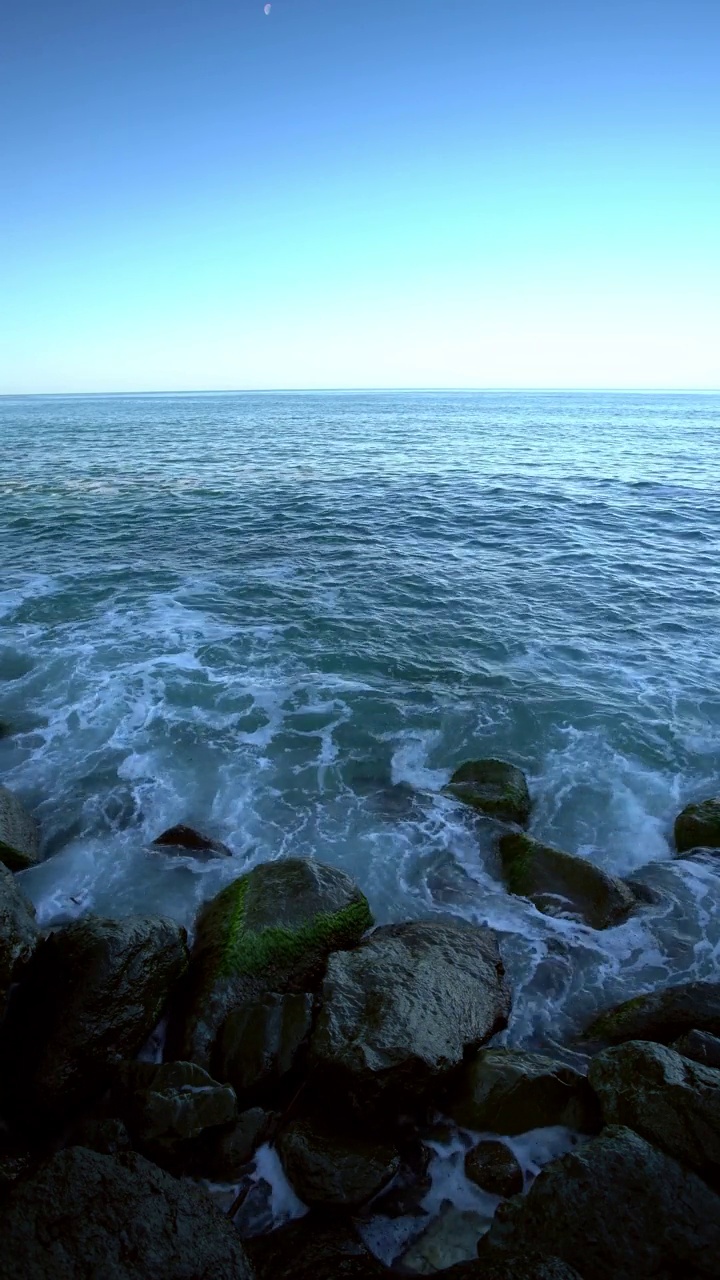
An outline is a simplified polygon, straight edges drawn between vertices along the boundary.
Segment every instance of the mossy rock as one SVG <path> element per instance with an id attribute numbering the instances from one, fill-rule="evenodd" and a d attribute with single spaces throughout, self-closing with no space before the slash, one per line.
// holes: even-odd
<path id="1" fill-rule="evenodd" d="M 40 860 L 40 837 L 38 823 L 24 808 L 15 795 L 4 786 L 0 786 L 0 860 L 12 871 L 17 872 L 37 864 Z"/>
<path id="2" fill-rule="evenodd" d="M 499 848 L 504 878 L 510 892 L 529 899 L 545 914 L 575 916 L 593 928 L 604 929 L 623 922 L 637 905 L 637 898 L 630 887 L 618 878 L 610 875 L 587 860 L 543 844 L 521 833 L 509 833 L 500 837 Z"/>
<path id="3" fill-rule="evenodd" d="M 525 774 L 515 765 L 493 758 L 464 762 L 453 774 L 444 791 L 483 814 L 501 820 L 525 826 L 530 816 L 531 802 Z"/>
<path id="4" fill-rule="evenodd" d="M 320 986 L 329 954 L 356 946 L 373 921 L 367 900 L 346 873 L 308 859 L 285 859 L 262 864 L 229 884 L 199 914 L 192 960 L 187 1003 L 171 1029 L 171 1041 L 181 1057 L 209 1069 L 220 1029 L 228 1014 L 271 993 L 311 992 Z"/>
<path id="5" fill-rule="evenodd" d="M 701 847 L 708 848 L 720 848 L 720 798 L 711 798 L 704 801 L 687 805 L 677 817 L 674 827 L 675 846 L 679 854 Z"/>
<path id="6" fill-rule="evenodd" d="M 632 1040 L 648 1040 L 667 1045 L 689 1031 L 703 1031 L 715 1036 L 720 1035 L 720 982 L 707 981 L 678 984 L 632 998 L 596 1018 L 584 1033 L 584 1040 L 616 1044 Z"/>

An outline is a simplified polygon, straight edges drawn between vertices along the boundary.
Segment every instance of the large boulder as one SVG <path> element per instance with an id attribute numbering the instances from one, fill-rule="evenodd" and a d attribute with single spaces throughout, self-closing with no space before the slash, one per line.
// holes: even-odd
<path id="1" fill-rule="evenodd" d="M 720 848 L 720 798 L 713 798 L 700 802 L 692 803 L 686 806 L 675 820 L 674 833 L 676 849 L 680 854 L 700 847 L 711 848 Z"/>
<path id="2" fill-rule="evenodd" d="M 428 1087 L 460 1064 L 466 1056 L 507 1024 L 511 998 L 495 934 L 491 930 L 459 921 L 429 920 L 378 928 L 359 948 L 331 956 L 323 989 L 323 1002 L 311 1043 L 311 1062 L 337 1079 L 339 1086 L 357 1099 L 377 1098 L 381 1092 L 416 1101 Z"/>
<path id="3" fill-rule="evenodd" d="M 232 882 L 204 907 L 198 918 L 187 991 L 170 1029 L 170 1042 L 175 1056 L 213 1070 L 213 1055 L 219 1033 L 228 1014 L 247 1004 L 255 1004 L 270 993 L 311 992 L 321 983 L 330 952 L 356 945 L 373 922 L 367 901 L 346 873 L 308 859 L 284 859 L 262 864 Z"/>
<path id="4" fill-rule="evenodd" d="M 241 1113 L 233 1124 L 220 1128 L 214 1127 L 205 1130 L 196 1145 L 190 1159 L 190 1166 L 197 1175 L 225 1182 L 238 1182 L 247 1171 L 247 1167 L 258 1147 L 272 1136 L 277 1117 L 261 1108 L 251 1108 Z"/>
<path id="5" fill-rule="evenodd" d="M 667 1045 L 690 1030 L 707 1031 L 714 1035 L 720 1035 L 720 982 L 691 982 L 676 985 L 633 998 L 600 1015 L 589 1025 L 584 1034 L 584 1040 L 611 1043 L 619 1043 L 630 1040 L 650 1040 Z"/>
<path id="6" fill-rule="evenodd" d="M 40 834 L 38 822 L 27 812 L 14 794 L 5 787 L 0 784 L 0 861 L 13 871 L 21 871 L 40 862 Z"/>
<path id="7" fill-rule="evenodd" d="M 362 1132 L 339 1128 L 337 1123 L 325 1122 L 317 1118 L 303 1118 L 293 1122 L 280 1133 L 278 1148 L 285 1171 L 299 1198 L 307 1205 L 331 1208 L 355 1208 L 373 1199 L 392 1179 L 400 1167 L 400 1154 L 391 1143 Z"/>
<path id="8" fill-rule="evenodd" d="M 558 850 L 520 833 L 508 833 L 500 837 L 499 849 L 504 879 L 509 890 L 513 893 L 530 899 L 539 910 L 548 915 L 574 917 L 596 929 L 603 929 L 622 923 L 637 905 L 636 895 L 622 880 L 607 873 L 584 858 Z"/>
<path id="9" fill-rule="evenodd" d="M 114 1157 L 76 1147 L 59 1152 L 33 1176 L 18 1183 L 0 1217 L 3 1280 L 141 1280 L 151 1276 L 169 1280 L 251 1280 L 253 1274 L 242 1245 L 231 1223 L 200 1189 L 176 1179 L 133 1152 Z"/>
<path id="10" fill-rule="evenodd" d="M 701 1179 L 627 1128 L 610 1126 L 597 1137 L 550 1164 L 533 1183 L 527 1196 L 503 1202 L 496 1213 L 482 1256 L 483 1261 L 502 1257 L 502 1251 L 533 1249 L 549 1256 L 556 1256 L 577 1269 L 585 1280 L 648 1280 L 659 1277 L 684 1276 L 715 1278 L 720 1276 L 720 1200 Z"/>
<path id="11" fill-rule="evenodd" d="M 137 1053 L 160 1018 L 174 984 L 181 978 L 187 966 L 186 931 L 169 918 L 133 916 L 119 921 L 87 916 L 48 936 L 36 950 L 23 982 L 11 1003 L 1 1039 L 5 1080 L 16 1102 L 33 1118 L 66 1112 L 87 1101 L 109 1083 L 114 1064 Z"/>
<path id="12" fill-rule="evenodd" d="M 715 1068 L 720 1068 L 720 1037 L 701 1031 L 693 1030 L 679 1037 L 671 1046 L 678 1053 L 704 1066 Z"/>
<path id="13" fill-rule="evenodd" d="M 4 1014 L 9 990 L 22 969 L 29 961 L 37 944 L 38 934 L 34 907 L 22 891 L 12 873 L 0 862 L 0 1022 Z"/>
<path id="14" fill-rule="evenodd" d="M 213 1060 L 214 1067 L 221 1079 L 230 1082 L 240 1097 L 245 1094 L 258 1095 L 275 1086 L 293 1070 L 301 1050 L 308 1040 L 312 1026 L 314 999 L 310 993 L 288 992 L 283 994 L 271 993 L 256 1002 L 242 1005 L 229 1013 L 221 1028 Z"/>
<path id="15" fill-rule="evenodd" d="M 266 1235 L 248 1241 L 246 1247 L 259 1280 L 382 1280 L 386 1277 L 391 1280 L 391 1274 L 367 1249 L 350 1220 L 336 1214 L 329 1215 L 312 1210 L 308 1215 Z"/>
<path id="16" fill-rule="evenodd" d="M 601 1124 L 597 1104 L 585 1076 L 561 1061 L 540 1053 L 502 1048 L 489 1048 L 482 1050 L 465 1064 L 444 1109 L 460 1126 L 478 1131 L 488 1131 L 513 1136 L 541 1127 L 560 1125 L 582 1132 L 595 1133 Z"/>
<path id="17" fill-rule="evenodd" d="M 475 1145 L 466 1155 L 464 1165 L 466 1177 L 489 1194 L 507 1198 L 522 1192 L 524 1184 L 523 1170 L 514 1154 L 506 1144 L 496 1140 L 485 1140 Z"/>
<path id="18" fill-rule="evenodd" d="M 195 856 L 214 857 L 232 857 L 232 851 L 223 843 L 205 835 L 186 825 L 179 824 L 166 830 L 153 840 L 153 846 L 165 849 L 172 853 L 189 853 Z"/>
<path id="19" fill-rule="evenodd" d="M 582 1280 L 577 1271 L 558 1258 L 546 1257 L 534 1252 L 524 1252 L 505 1257 L 501 1260 L 487 1261 L 484 1255 L 482 1259 L 460 1264 L 436 1274 L 437 1280 Z"/>
<path id="20" fill-rule="evenodd" d="M 212 1079 L 203 1069 L 192 1063 L 174 1062 L 160 1064 L 133 1061 L 121 1064 L 116 1075 L 114 1093 L 118 1107 L 137 1148 L 163 1164 L 163 1157 L 181 1153 L 209 1129 L 232 1124 L 237 1119 L 237 1099 L 233 1089 Z"/>
<path id="21" fill-rule="evenodd" d="M 449 794 L 469 805 L 481 814 L 503 821 L 517 823 L 524 826 L 530 817 L 531 802 L 525 774 L 514 765 L 494 758 L 487 758 L 464 763 L 454 772 L 444 790 Z"/>
<path id="22" fill-rule="evenodd" d="M 599 1098 L 605 1123 L 627 1126 L 684 1164 L 695 1168 L 705 1175 L 717 1175 L 720 1170 L 720 1071 L 694 1063 L 668 1048 L 646 1041 L 636 1041 L 609 1048 L 591 1061 L 588 1080 Z"/>

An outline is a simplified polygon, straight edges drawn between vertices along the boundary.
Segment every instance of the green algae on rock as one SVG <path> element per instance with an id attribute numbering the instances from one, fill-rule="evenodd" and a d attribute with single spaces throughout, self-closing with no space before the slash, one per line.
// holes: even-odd
<path id="1" fill-rule="evenodd" d="M 444 791 L 485 815 L 524 826 L 529 819 L 531 802 L 525 774 L 514 765 L 495 758 L 487 758 L 463 763 L 452 775 Z"/>
<path id="2" fill-rule="evenodd" d="M 228 885 L 200 912 L 192 958 L 187 999 L 170 1037 L 178 1041 L 178 1056 L 210 1069 L 218 1035 L 228 1014 L 248 1004 L 254 1004 L 270 993 L 305 992 L 317 989 L 323 978 L 328 957 L 332 952 L 356 946 L 373 921 L 367 900 L 346 873 L 308 859 L 284 859 L 261 864 Z"/>
<path id="3" fill-rule="evenodd" d="M 720 848 L 720 798 L 709 798 L 704 801 L 688 804 L 677 817 L 674 826 L 674 835 L 677 852 L 682 853 L 701 847 L 708 848 Z"/>
<path id="4" fill-rule="evenodd" d="M 607 873 L 584 858 L 555 849 L 521 833 L 512 832 L 501 836 L 498 845 L 506 884 L 511 893 L 530 899 L 541 912 L 550 915 L 573 915 L 595 929 L 603 929 L 622 923 L 637 905 L 637 895 L 620 879 Z"/>
<path id="5" fill-rule="evenodd" d="M 667 1045 L 690 1030 L 706 1031 L 713 1035 L 720 1035 L 720 982 L 705 981 L 676 984 L 656 991 L 634 997 L 598 1016 L 584 1032 L 583 1040 L 618 1044 L 630 1040 L 650 1040 Z"/>
<path id="6" fill-rule="evenodd" d="M 0 785 L 0 862 L 4 863 L 11 871 L 20 871 L 37 864 L 40 860 L 40 836 L 38 823 L 25 809 L 16 796 L 4 786 Z"/>

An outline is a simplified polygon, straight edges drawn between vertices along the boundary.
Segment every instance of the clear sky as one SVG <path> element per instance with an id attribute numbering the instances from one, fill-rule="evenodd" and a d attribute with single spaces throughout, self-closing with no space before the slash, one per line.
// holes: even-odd
<path id="1" fill-rule="evenodd" d="M 720 387 L 720 0 L 273 0 L 270 15 L 253 0 L 5 0 L 0 27 L 0 392 L 233 388 L 504 386 Z"/>

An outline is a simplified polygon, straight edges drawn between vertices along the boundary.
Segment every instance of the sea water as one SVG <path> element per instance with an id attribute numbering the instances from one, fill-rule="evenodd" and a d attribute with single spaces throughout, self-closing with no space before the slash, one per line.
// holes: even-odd
<path id="1" fill-rule="evenodd" d="M 312 856 L 347 870 L 367 894 L 378 922 L 451 913 L 495 927 L 515 994 L 507 1043 L 564 1046 L 598 1009 L 667 981 L 718 976 L 720 938 L 720 860 L 673 860 L 671 823 L 685 802 L 720 791 L 720 397 L 711 395 L 450 393 L 302 394 L 3 398 L 0 408 L 0 776 L 41 821 L 47 861 L 21 877 L 44 925 L 95 913 L 166 912 L 190 926 L 201 902 L 246 868 L 283 855 Z M 597 933 L 574 920 L 547 917 L 502 887 L 491 828 L 440 792 L 453 769 L 465 759 L 486 755 L 508 759 L 526 770 L 534 802 L 530 833 L 652 887 L 657 898 L 619 927 Z M 148 850 L 153 837 L 175 822 L 190 823 L 230 844 L 235 857 L 205 862 Z"/>

